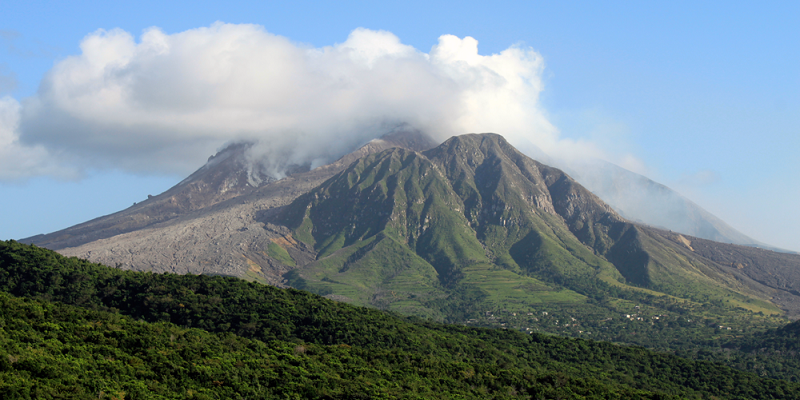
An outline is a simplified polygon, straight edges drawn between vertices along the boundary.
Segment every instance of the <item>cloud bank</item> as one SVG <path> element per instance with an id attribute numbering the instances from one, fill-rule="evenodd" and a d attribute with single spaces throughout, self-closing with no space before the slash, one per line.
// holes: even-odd
<path id="1" fill-rule="evenodd" d="M 202 165 L 205 159 L 226 142 L 246 140 L 258 141 L 257 151 L 277 175 L 284 164 L 325 163 L 403 123 L 410 125 L 442 140 L 453 135 L 471 132 L 498 132 L 514 142 L 531 143 L 550 154 L 599 154 L 592 144 L 561 140 L 539 104 L 544 64 L 541 55 L 529 47 L 513 46 L 497 54 L 479 55 L 477 39 L 445 35 L 426 53 L 404 44 L 390 32 L 356 28 L 343 43 L 319 48 L 303 45 L 270 33 L 259 25 L 216 24 L 169 35 L 156 28 L 147 29 L 138 40 L 121 29 L 98 30 L 82 39 L 80 53 L 58 62 L 42 81 L 37 95 L 23 100 L 21 106 L 4 104 L 3 135 L 0 150 L 7 153 L 21 148 L 35 156 L 18 168 L 15 176 L 49 174 L 54 163 L 76 170 L 112 168 L 138 172 L 187 174 Z"/>
<path id="2" fill-rule="evenodd" d="M 18 130 L 20 114 L 20 104 L 13 98 L 6 96 L 0 99 L 0 181 L 10 182 L 23 180 L 32 176 L 53 176 L 61 178 L 74 178 L 77 173 L 76 169 L 64 165 L 60 165 L 49 151 L 41 145 L 30 146 L 21 144 L 18 134 Z"/>

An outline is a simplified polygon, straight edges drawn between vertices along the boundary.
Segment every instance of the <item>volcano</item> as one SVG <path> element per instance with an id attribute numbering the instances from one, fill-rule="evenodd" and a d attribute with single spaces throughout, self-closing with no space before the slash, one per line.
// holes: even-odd
<path id="1" fill-rule="evenodd" d="M 419 131 L 403 131 L 374 140 L 328 165 L 311 170 L 296 165 L 280 180 L 246 162 L 247 143 L 228 146 L 195 173 L 171 189 L 120 212 L 60 231 L 25 240 L 63 253 L 121 268 L 159 272 L 230 275 L 283 287 L 292 286 L 349 302 L 444 320 L 459 319 L 476 310 L 496 308 L 527 310 L 533 305 L 553 303 L 577 307 L 624 293 L 673 298 L 695 303 L 722 302 L 745 310 L 795 316 L 800 308 L 800 256 L 711 241 L 630 221 L 564 172 L 526 157 L 497 134 L 455 136 L 438 146 Z"/>

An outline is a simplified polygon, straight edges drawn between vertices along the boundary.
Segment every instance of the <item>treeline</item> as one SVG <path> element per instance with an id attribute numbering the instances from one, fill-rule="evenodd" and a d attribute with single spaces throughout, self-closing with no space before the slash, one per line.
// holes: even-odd
<path id="1" fill-rule="evenodd" d="M 704 349 L 689 355 L 696 359 L 715 360 L 723 360 L 726 364 L 742 370 L 753 371 L 762 376 L 767 376 L 787 380 L 791 382 L 800 382 L 800 321 L 796 321 L 780 328 L 772 329 L 752 335 L 723 341 L 708 349 Z"/>
<path id="2" fill-rule="evenodd" d="M 9 241 L 0 243 L 0 290 L 16 297 L 1 295 L 0 392 L 11 398 L 99 397 L 101 393 L 119 398 L 199 397 L 216 398 L 564 398 L 749 398 L 780 399 L 800 398 L 800 384 L 768 379 L 709 362 L 698 362 L 632 347 L 512 331 L 437 324 L 335 302 L 298 290 L 283 290 L 231 278 L 127 272 L 60 255 L 48 250 Z"/>

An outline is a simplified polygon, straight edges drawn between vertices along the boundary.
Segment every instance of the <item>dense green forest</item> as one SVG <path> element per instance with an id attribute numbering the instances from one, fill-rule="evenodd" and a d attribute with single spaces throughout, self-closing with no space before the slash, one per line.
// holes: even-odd
<path id="1" fill-rule="evenodd" d="M 339 303 L 303 291 L 279 289 L 233 278 L 129 272 L 66 257 L 51 251 L 10 241 L 0 243 L 0 294 L 0 392 L 7 398 L 482 398 L 754 398 L 777 399 L 800 398 L 800 385 L 786 380 L 767 379 L 712 362 L 696 361 L 634 347 L 520 331 L 447 325 Z M 773 331 L 774 343 L 784 343 L 782 352 L 797 348 L 795 338 Z"/>
<path id="2" fill-rule="evenodd" d="M 495 364 L 499 360 L 488 357 L 483 361 L 475 362 L 394 349 L 373 349 L 344 345 L 327 346 L 291 341 L 272 340 L 266 343 L 229 333 L 215 334 L 199 329 L 184 328 L 168 323 L 147 323 L 113 313 L 87 310 L 62 304 L 14 298 L 4 293 L 0 295 L 3 334 L 0 338 L 0 391 L 4 398 L 171 398 L 242 398 L 249 397 L 288 398 L 448 398 L 471 397 L 515 398 L 519 394 L 537 394 L 549 397 L 580 395 L 603 397 L 618 396 L 627 397 L 660 398 L 651 391 L 634 389 L 631 385 L 614 385 L 591 379 L 576 379 L 541 368 L 527 367 L 520 361 L 504 366 Z"/>
<path id="3" fill-rule="evenodd" d="M 800 321 L 796 321 L 780 328 L 767 330 L 751 336 L 739 337 L 724 341 L 718 346 L 712 346 L 708 349 L 703 348 L 681 354 L 697 359 L 723 361 L 728 365 L 739 369 L 756 371 L 763 376 L 777 377 L 795 382 L 800 382 L 800 332 Z"/>

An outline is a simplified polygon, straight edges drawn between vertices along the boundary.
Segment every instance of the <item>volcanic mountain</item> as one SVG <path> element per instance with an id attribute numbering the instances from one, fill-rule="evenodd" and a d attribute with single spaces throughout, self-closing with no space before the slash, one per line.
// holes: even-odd
<path id="1" fill-rule="evenodd" d="M 617 310 L 616 300 L 652 298 L 665 309 L 677 301 L 691 308 L 711 304 L 771 314 L 797 315 L 800 302 L 800 256 L 714 242 L 630 222 L 562 171 L 527 158 L 497 134 L 455 136 L 437 147 L 419 132 L 399 132 L 367 144 L 334 163 L 309 171 L 297 166 L 286 178 L 272 181 L 261 172 L 241 162 L 247 145 L 232 145 L 210 160 L 208 164 L 172 189 L 121 212 L 57 232 L 24 240 L 71 255 L 126 269 L 181 273 L 233 275 L 274 285 L 302 288 L 336 299 L 445 320 L 459 320 L 498 308 L 530 313 L 540 305 L 554 304 L 579 310 Z"/>

